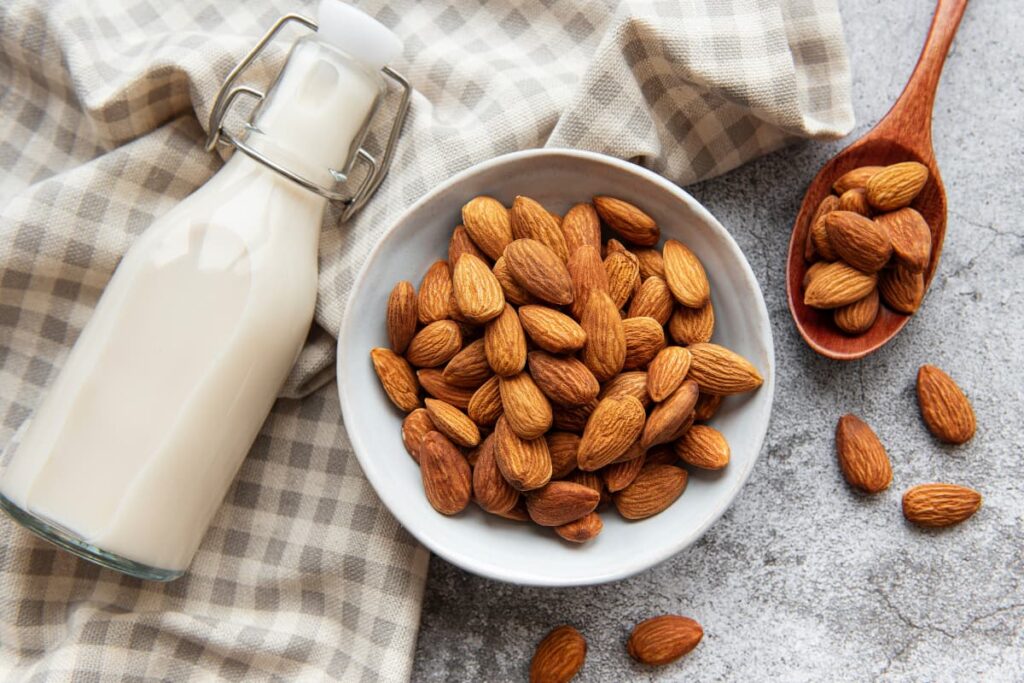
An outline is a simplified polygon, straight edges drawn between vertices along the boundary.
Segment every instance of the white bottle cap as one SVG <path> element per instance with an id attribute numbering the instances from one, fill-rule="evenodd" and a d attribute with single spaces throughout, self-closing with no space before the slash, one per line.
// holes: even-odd
<path id="1" fill-rule="evenodd" d="M 374 70 L 379 70 L 400 54 L 403 46 L 399 38 L 385 26 L 361 11 L 339 0 L 320 0 L 318 8 L 318 34 L 321 39 L 344 51 L 356 59 L 365 63 Z"/>

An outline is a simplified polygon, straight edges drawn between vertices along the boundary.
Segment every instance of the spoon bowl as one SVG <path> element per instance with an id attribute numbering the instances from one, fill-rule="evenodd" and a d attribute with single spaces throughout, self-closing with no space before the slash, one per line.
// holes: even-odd
<path id="1" fill-rule="evenodd" d="M 905 161 L 918 161 L 929 169 L 929 179 L 911 205 L 922 215 L 931 229 L 932 245 L 930 260 L 924 272 L 926 292 L 934 277 L 941 254 L 947 223 L 947 199 L 931 142 L 931 118 L 936 89 L 943 64 L 968 0 L 939 0 L 928 36 L 916 67 L 901 96 L 882 120 L 870 131 L 827 162 L 810 184 L 796 218 L 788 250 L 786 283 L 788 304 L 798 331 L 810 347 L 819 354 L 837 360 L 852 360 L 864 357 L 884 345 L 904 328 L 911 316 L 896 312 L 882 305 L 872 327 L 858 336 L 845 335 L 833 322 L 832 311 L 815 309 L 804 304 L 802 280 L 810 264 L 804 259 L 804 249 L 812 217 L 821 201 L 831 192 L 832 183 L 846 172 L 862 166 L 882 166 Z"/>

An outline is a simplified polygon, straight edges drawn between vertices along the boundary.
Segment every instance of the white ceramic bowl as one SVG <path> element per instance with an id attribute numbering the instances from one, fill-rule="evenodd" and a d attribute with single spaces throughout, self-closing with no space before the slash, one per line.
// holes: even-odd
<path id="1" fill-rule="evenodd" d="M 380 497 L 403 526 L 432 551 L 468 571 L 499 580 L 528 585 L 559 586 L 596 584 L 626 577 L 662 561 L 696 541 L 733 501 L 755 464 L 767 429 L 774 390 L 774 354 L 767 311 L 755 276 L 734 240 L 710 213 L 674 184 L 641 167 L 602 155 L 578 151 L 541 149 L 509 154 L 472 167 L 434 189 L 409 209 L 386 234 L 367 260 L 356 282 L 339 337 L 337 369 L 338 385 L 346 428 L 361 466 Z M 448 240 L 465 202 L 479 194 L 493 195 L 508 206 L 516 194 L 529 196 L 560 213 L 573 204 L 604 193 L 633 202 L 655 218 L 665 238 L 676 238 L 688 245 L 702 260 L 710 279 L 716 318 L 714 340 L 749 358 L 766 379 L 758 392 L 727 398 L 711 423 L 727 436 L 733 454 L 728 468 L 718 473 L 693 471 L 686 492 L 668 510 L 643 521 L 628 522 L 611 510 L 602 516 L 604 529 L 595 540 L 578 546 L 561 540 L 551 530 L 486 514 L 474 504 L 458 516 L 446 517 L 433 510 L 424 496 L 418 467 L 404 449 L 399 433 L 403 414 L 390 403 L 375 376 L 369 357 L 370 348 L 387 345 L 385 322 L 386 300 L 395 282 L 404 279 L 417 284 L 432 262 L 446 257 Z"/>

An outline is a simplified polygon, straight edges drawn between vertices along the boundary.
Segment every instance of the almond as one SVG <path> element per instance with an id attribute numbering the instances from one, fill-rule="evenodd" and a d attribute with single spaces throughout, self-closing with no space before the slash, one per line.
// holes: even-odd
<path id="1" fill-rule="evenodd" d="M 527 440 L 520 438 L 513 430 L 503 415 L 497 421 L 495 428 L 495 456 L 500 470 L 507 481 L 516 489 L 522 491 L 537 489 L 547 484 L 551 477 L 552 465 L 546 441 L 543 437 Z"/>
<path id="2" fill-rule="evenodd" d="M 598 396 L 598 401 L 606 398 L 630 396 L 637 398 L 645 408 L 650 404 L 651 398 L 647 390 L 648 374 L 643 371 L 628 371 L 619 374 L 604 385 Z"/>
<path id="3" fill-rule="evenodd" d="M 695 414 L 694 416 L 695 420 L 705 422 L 711 419 L 717 412 L 721 404 L 723 397 L 719 395 L 701 393 L 694 409 Z"/>
<path id="4" fill-rule="evenodd" d="M 536 438 L 544 434 L 552 425 L 552 410 L 550 404 L 528 372 L 522 372 L 516 375 L 500 378 L 500 391 L 504 416 L 512 430 L 521 438 L 527 440 Z"/>
<path id="5" fill-rule="evenodd" d="M 918 525 L 928 527 L 945 527 L 954 525 L 964 521 L 973 515 L 981 507 L 982 497 L 978 492 L 966 487 L 942 483 L 916 485 L 904 494 L 902 501 L 903 514 L 907 520 Z"/>
<path id="6" fill-rule="evenodd" d="M 426 408 L 436 429 L 447 437 L 458 446 L 471 447 L 476 446 L 480 441 L 480 435 L 479 428 L 469 417 L 456 407 L 441 400 L 428 398 L 425 402 Z"/>
<path id="7" fill-rule="evenodd" d="M 570 317 L 554 309 L 537 305 L 527 305 L 519 308 L 519 317 L 522 327 L 536 345 L 543 349 L 552 353 L 563 354 L 572 352 L 582 348 L 586 340 L 586 334 L 581 326 Z"/>
<path id="8" fill-rule="evenodd" d="M 878 289 L 874 288 L 866 297 L 848 305 L 835 309 L 834 314 L 834 321 L 841 330 L 849 334 L 861 334 L 871 328 L 877 316 L 879 309 L 879 298 Z"/>
<path id="9" fill-rule="evenodd" d="M 417 311 L 417 299 L 415 291 L 411 283 L 407 281 L 400 281 L 395 286 L 389 296 L 386 315 L 386 325 L 391 349 L 398 354 L 403 354 L 415 334 L 418 320 Z"/>
<path id="10" fill-rule="evenodd" d="M 468 416 L 479 426 L 488 426 L 493 425 L 503 412 L 500 394 L 500 377 L 492 376 L 477 389 L 468 400 L 467 409 Z"/>
<path id="11" fill-rule="evenodd" d="M 870 219 L 850 211 L 832 211 L 823 218 L 832 247 L 839 258 L 860 271 L 870 273 L 880 270 L 888 261 L 892 253 L 892 248 L 887 231 L 881 226 Z"/>
<path id="12" fill-rule="evenodd" d="M 887 305 L 899 313 L 912 314 L 919 308 L 925 294 L 924 275 L 919 272 L 912 272 L 898 265 L 882 272 L 878 281 L 878 290 Z"/>
<path id="13" fill-rule="evenodd" d="M 802 287 L 806 289 L 814 277 L 830 262 L 824 261 L 817 261 L 809 266 L 805 272 L 802 282 Z"/>
<path id="14" fill-rule="evenodd" d="M 709 342 L 688 346 L 691 356 L 691 364 L 687 377 L 696 381 L 703 393 L 726 395 L 750 391 L 761 386 L 763 380 L 755 367 L 740 355 L 724 347 Z"/>
<path id="15" fill-rule="evenodd" d="M 428 269 L 421 282 L 417 302 L 418 316 L 420 323 L 425 325 L 450 318 L 452 313 L 453 289 L 451 272 L 447 261 L 436 261 Z"/>
<path id="16" fill-rule="evenodd" d="M 699 643 L 703 635 L 703 631 L 699 623 L 689 618 L 676 615 L 663 615 L 645 620 L 635 626 L 627 643 L 627 650 L 631 657 L 642 664 L 658 666 L 670 663 L 692 651 Z"/>
<path id="17" fill-rule="evenodd" d="M 458 263 L 459 258 L 463 255 L 468 253 L 477 257 L 487 264 L 488 258 L 486 254 L 478 248 L 463 225 L 459 225 L 455 229 L 449 241 L 448 254 L 448 262 L 453 269 Z"/>
<path id="18" fill-rule="evenodd" d="M 566 683 L 572 679 L 583 666 L 587 650 L 587 644 L 582 635 L 574 627 L 563 625 L 552 630 L 538 645 L 530 665 L 530 683 Z"/>
<path id="19" fill-rule="evenodd" d="M 519 500 L 513 508 L 507 512 L 501 513 L 497 513 L 498 516 L 512 521 L 527 522 L 531 521 L 526 507 L 524 498 L 520 496 Z"/>
<path id="20" fill-rule="evenodd" d="M 684 420 L 670 438 L 669 441 L 677 441 L 687 434 L 694 425 L 695 421 L 695 413 L 693 410 Z"/>
<path id="21" fill-rule="evenodd" d="M 809 284 L 804 293 L 804 303 L 809 306 L 821 309 L 839 308 L 864 298 L 878 284 L 878 276 L 874 273 L 864 273 L 842 262 L 838 261 L 822 267 Z"/>
<path id="22" fill-rule="evenodd" d="M 431 368 L 445 364 L 459 351 L 462 345 L 462 337 L 459 326 L 452 320 L 439 320 L 429 324 L 418 332 L 413 338 L 406 352 L 406 358 L 414 366 L 425 368 Z"/>
<path id="23" fill-rule="evenodd" d="M 618 307 L 623 308 L 639 287 L 641 283 L 638 260 L 635 255 L 624 250 L 609 253 L 604 262 L 609 285 L 609 293 Z"/>
<path id="24" fill-rule="evenodd" d="M 856 415 L 848 414 L 840 418 L 836 428 L 836 450 L 843 476 L 850 485 L 866 493 L 878 493 L 888 488 L 892 480 L 892 472 L 891 463 L 885 450 L 874 431 Z"/>
<path id="25" fill-rule="evenodd" d="M 830 212 L 819 215 L 815 221 L 811 224 L 811 238 L 815 251 L 824 259 L 828 261 L 832 261 L 836 259 L 837 255 L 831 243 L 826 223 L 826 219 Z M 837 202 L 833 211 L 839 207 Z"/>
<path id="26" fill-rule="evenodd" d="M 462 511 L 468 505 L 471 495 L 471 474 L 469 465 L 465 458 L 453 444 L 441 432 L 433 431 L 424 436 L 420 449 L 420 469 L 424 490 L 428 501 L 435 510 L 446 515 L 452 515 Z"/>
<path id="27" fill-rule="evenodd" d="M 638 440 L 628 447 L 625 452 L 624 452 L 607 466 L 608 467 L 614 464 L 620 464 L 640 458 L 645 454 L 645 450 L 641 446 L 640 441 Z"/>
<path id="28" fill-rule="evenodd" d="M 688 472 L 673 465 L 647 464 L 630 485 L 613 496 L 614 504 L 619 512 L 624 518 L 632 520 L 644 519 L 659 513 L 667 508 L 681 496 L 687 486 Z"/>
<path id="29" fill-rule="evenodd" d="M 600 250 L 589 245 L 584 245 L 576 250 L 569 259 L 568 267 L 573 289 L 572 315 L 578 319 L 582 319 L 582 314 L 587 298 L 591 292 L 598 290 L 609 293 L 609 284 L 606 270 L 600 256 Z"/>
<path id="30" fill-rule="evenodd" d="M 581 434 L 585 428 L 586 422 L 596 405 L 597 400 L 582 406 L 553 406 L 553 423 L 555 428 L 563 431 Z"/>
<path id="31" fill-rule="evenodd" d="M 600 389 L 599 383 L 587 367 L 574 357 L 557 357 L 541 351 L 528 353 L 528 363 L 531 375 L 539 388 L 550 400 L 562 405 L 583 405 L 595 399 Z"/>
<path id="32" fill-rule="evenodd" d="M 833 188 L 837 194 L 841 195 L 851 189 L 865 189 L 870 178 L 883 168 L 882 166 L 862 166 L 849 171 L 838 178 L 833 184 Z"/>
<path id="33" fill-rule="evenodd" d="M 642 317 L 650 317 L 654 319 L 661 325 L 665 325 L 671 317 L 675 306 L 674 300 L 666 282 L 660 276 L 654 275 L 643 280 L 630 305 L 627 317 L 631 318 Z M 690 310 L 703 310 L 701 309 L 686 309 Z"/>
<path id="34" fill-rule="evenodd" d="M 971 439 L 976 431 L 976 420 L 972 405 L 964 393 L 951 377 L 936 366 L 926 364 L 919 368 L 916 386 L 918 401 L 923 420 L 931 433 L 940 440 L 948 443 L 961 444 Z"/>
<path id="35" fill-rule="evenodd" d="M 807 235 L 805 239 L 805 260 L 812 261 L 817 251 L 815 241 L 815 228 L 826 214 L 839 208 L 839 198 L 832 195 L 827 195 L 819 204 L 808 225 Z"/>
<path id="36" fill-rule="evenodd" d="M 604 485 L 601 476 L 596 472 L 589 472 L 576 469 L 567 476 L 566 481 L 585 486 L 600 495 L 604 490 Z"/>
<path id="37" fill-rule="evenodd" d="M 513 509 L 520 498 L 519 492 L 506 481 L 499 470 L 494 453 L 494 446 L 495 438 L 493 434 L 485 439 L 480 446 L 477 460 L 472 471 L 473 493 L 477 502 L 484 510 L 493 514 L 505 513 Z"/>
<path id="38" fill-rule="evenodd" d="M 655 319 L 648 317 L 625 318 L 622 322 L 626 347 L 623 369 L 630 370 L 645 367 L 666 345 L 666 341 L 663 327 Z"/>
<path id="39" fill-rule="evenodd" d="M 503 376 L 509 376 L 517 374 L 525 367 L 527 352 L 525 334 L 514 309 L 506 303 L 502 313 L 496 318 L 487 324 L 484 334 L 484 343 L 485 353 L 489 364 L 496 374 Z"/>
<path id="40" fill-rule="evenodd" d="M 562 479 L 576 468 L 577 460 L 577 455 L 580 439 L 578 435 L 570 432 L 552 431 L 546 435 L 547 442 L 552 465 L 552 479 Z"/>
<path id="41" fill-rule="evenodd" d="M 683 244 L 675 240 L 668 240 L 663 247 L 663 257 L 665 268 L 666 281 L 673 295 L 680 304 L 691 308 L 702 308 L 710 299 L 710 286 L 702 264 L 694 253 Z"/>
<path id="42" fill-rule="evenodd" d="M 626 346 L 625 329 L 618 309 L 608 294 L 602 291 L 594 291 L 588 297 L 582 313 L 581 326 L 586 334 L 586 340 L 582 353 L 583 361 L 599 381 L 605 381 L 613 377 L 622 370 L 626 357 Z"/>
<path id="43" fill-rule="evenodd" d="M 686 377 L 691 363 L 691 355 L 688 349 L 678 346 L 667 346 L 658 353 L 648 366 L 647 377 L 647 389 L 650 396 L 655 402 L 662 402 L 677 389 Z"/>
<path id="44" fill-rule="evenodd" d="M 684 435 L 675 442 L 674 449 L 676 456 L 685 463 L 705 469 L 714 470 L 722 469 L 728 465 L 730 458 L 730 448 L 726 439 L 718 430 L 706 425 L 693 425 Z"/>
<path id="45" fill-rule="evenodd" d="M 646 416 L 642 402 L 631 396 L 611 397 L 601 400 L 588 419 L 580 443 L 577 457 L 579 469 L 586 471 L 595 471 L 612 462 L 629 448 L 639 437 L 644 426 Z"/>
<path id="46" fill-rule="evenodd" d="M 570 259 L 577 249 L 583 246 L 590 246 L 599 252 L 601 245 L 601 231 L 599 218 L 593 206 L 587 203 L 582 203 L 574 206 L 566 213 L 562 221 L 561 226 Z"/>
<path id="47" fill-rule="evenodd" d="M 713 335 L 715 320 L 713 305 L 710 301 L 702 307 L 696 309 L 683 306 L 677 306 L 667 325 L 672 338 L 676 343 L 686 345 L 709 342 Z"/>
<path id="48" fill-rule="evenodd" d="M 508 210 L 494 198 L 483 196 L 478 196 L 462 207 L 463 224 L 473 241 L 486 255 L 495 260 L 502 256 L 505 248 L 512 240 L 511 221 Z"/>
<path id="49" fill-rule="evenodd" d="M 464 254 L 455 266 L 453 276 L 453 286 L 455 301 L 462 316 L 471 323 L 482 324 L 498 316 L 505 306 L 504 294 L 499 281 L 484 261 L 472 254 Z"/>
<path id="50" fill-rule="evenodd" d="M 597 512 L 592 512 L 577 520 L 555 527 L 554 530 L 560 537 L 567 541 L 575 543 L 583 543 L 593 539 L 600 533 L 603 528 L 603 523 Z"/>
<path id="51" fill-rule="evenodd" d="M 600 471 L 607 490 L 613 493 L 620 491 L 633 482 L 644 466 L 646 459 L 642 450 L 638 448 L 641 455 L 621 462 L 611 463 Z"/>
<path id="52" fill-rule="evenodd" d="M 464 410 L 468 407 L 473 391 L 469 389 L 452 385 L 445 381 L 441 370 L 433 369 L 423 369 L 416 372 L 416 376 L 420 384 L 430 396 L 443 401 Z"/>
<path id="53" fill-rule="evenodd" d="M 410 412 L 419 406 L 419 385 L 412 369 L 406 359 L 398 355 L 392 350 L 384 348 L 374 348 L 371 352 L 371 359 L 376 373 L 385 392 L 394 405 L 405 412 Z"/>
<path id="54" fill-rule="evenodd" d="M 534 239 L 517 239 L 506 247 L 504 257 L 510 271 L 518 283 L 532 295 L 541 300 L 558 305 L 570 304 L 573 299 L 572 282 L 565 264 L 556 253 L 543 243 Z"/>
<path id="55" fill-rule="evenodd" d="M 443 378 L 448 384 L 458 387 L 475 389 L 488 379 L 493 373 L 487 360 L 483 339 L 478 339 L 464 347 L 448 362 L 443 371 Z"/>
<path id="56" fill-rule="evenodd" d="M 541 488 L 530 492 L 526 498 L 527 509 L 532 520 L 540 526 L 559 526 L 578 519 L 591 512 L 597 507 L 601 495 L 589 487 L 566 481 L 554 481 Z"/>
<path id="57" fill-rule="evenodd" d="M 641 448 L 645 450 L 659 444 L 671 441 L 693 412 L 699 393 L 697 383 L 691 380 L 686 380 L 681 385 L 669 398 L 655 406 L 647 420 L 641 438 Z"/>
<path id="58" fill-rule="evenodd" d="M 870 217 L 872 212 L 867 199 L 867 191 L 863 188 L 853 188 L 843 193 L 839 199 L 838 210 L 843 211 L 850 211 L 866 217 Z"/>
<path id="59" fill-rule="evenodd" d="M 510 303 L 519 306 L 529 304 L 536 303 L 536 299 L 524 288 L 517 282 L 508 268 L 507 263 L 503 256 L 497 259 L 492 271 L 497 279 L 502 288 L 505 299 Z"/>
<path id="60" fill-rule="evenodd" d="M 557 218 L 553 217 L 542 205 L 529 197 L 517 196 L 514 200 L 510 213 L 512 233 L 515 239 L 531 239 L 541 242 L 551 249 L 564 264 L 568 259 L 568 251 L 564 235 Z"/>
<path id="61" fill-rule="evenodd" d="M 931 230 L 922 215 L 909 206 L 898 210 L 880 215 L 874 220 L 888 232 L 896 262 L 911 272 L 921 272 L 925 270 L 930 260 L 932 244 Z"/>
<path id="62" fill-rule="evenodd" d="M 631 251 L 637 256 L 641 278 L 645 280 L 651 277 L 656 276 L 664 280 L 665 276 L 664 262 L 661 252 L 654 248 L 638 248 Z"/>
<path id="63" fill-rule="evenodd" d="M 909 205 L 923 188 L 928 178 L 929 173 L 927 167 L 917 162 L 910 161 L 889 165 L 875 173 L 868 180 L 866 186 L 868 200 L 872 207 L 880 211 L 892 211 Z"/>
<path id="64" fill-rule="evenodd" d="M 419 451 L 424 437 L 429 432 L 436 431 L 428 412 L 422 408 L 418 408 L 407 414 L 402 423 L 401 433 L 403 444 L 408 452 L 418 464 L 419 461 Z"/>
<path id="65" fill-rule="evenodd" d="M 624 239 L 632 243 L 644 246 L 654 246 L 660 241 L 660 230 L 653 219 L 634 205 L 621 199 L 605 196 L 598 196 L 593 198 L 593 203 L 601 219 L 614 231 Z"/>
<path id="66" fill-rule="evenodd" d="M 681 464 L 676 456 L 672 447 L 667 445 L 661 445 L 651 449 L 644 454 L 645 468 L 652 467 L 658 465 L 667 465 L 678 466 Z"/>

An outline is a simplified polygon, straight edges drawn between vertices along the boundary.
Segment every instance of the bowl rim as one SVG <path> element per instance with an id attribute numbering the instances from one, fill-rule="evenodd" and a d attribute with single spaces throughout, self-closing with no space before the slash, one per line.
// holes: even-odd
<path id="1" fill-rule="evenodd" d="M 464 570 L 483 577 L 518 585 L 544 587 L 562 587 L 596 585 L 624 579 L 657 565 L 687 548 L 701 538 L 733 504 L 749 478 L 761 454 L 770 423 L 775 391 L 775 363 L 774 342 L 770 318 L 760 285 L 747 259 L 731 234 L 705 207 L 679 186 L 646 168 L 608 155 L 582 150 L 558 148 L 537 148 L 504 154 L 470 166 L 437 185 L 400 214 L 385 231 L 371 251 L 353 282 L 348 304 L 339 329 L 336 352 L 336 381 L 344 424 L 348 425 L 353 414 L 349 393 L 342 389 L 349 384 L 341 347 L 359 321 L 352 298 L 366 286 L 366 279 L 373 264 L 381 258 L 386 246 L 395 239 L 396 230 L 412 214 L 441 194 L 448 192 L 468 178 L 495 167 L 533 158 L 558 157 L 573 158 L 601 164 L 635 175 L 664 189 L 695 212 L 716 232 L 741 266 L 743 278 L 755 285 L 754 309 L 761 321 L 767 362 L 763 386 L 758 390 L 768 394 L 764 429 L 756 436 L 754 454 L 747 467 L 728 492 L 728 502 L 689 533 L 641 558 L 604 573 L 599 572 L 581 577 L 547 577 L 540 574 L 481 563 L 474 557 L 447 547 L 417 526 L 415 516 L 401 511 L 389 504 L 384 474 L 360 454 L 368 451 L 358 430 L 346 430 L 351 446 L 362 470 L 381 502 L 406 531 L 433 553 Z"/>

